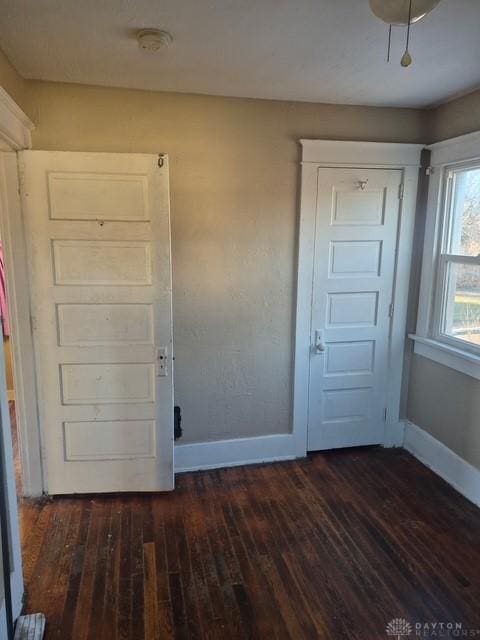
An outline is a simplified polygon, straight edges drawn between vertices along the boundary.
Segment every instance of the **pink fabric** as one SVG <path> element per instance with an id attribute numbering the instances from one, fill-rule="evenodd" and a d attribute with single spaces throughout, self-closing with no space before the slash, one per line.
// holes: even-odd
<path id="1" fill-rule="evenodd" d="M 9 317 L 7 303 L 6 282 L 4 265 L 3 246 L 0 240 L 0 310 L 2 322 L 3 332 L 4 336 L 10 336 L 10 330 Z"/>

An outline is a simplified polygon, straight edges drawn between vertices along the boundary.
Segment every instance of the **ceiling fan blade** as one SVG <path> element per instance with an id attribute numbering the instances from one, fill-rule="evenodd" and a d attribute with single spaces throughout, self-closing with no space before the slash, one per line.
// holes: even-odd
<path id="1" fill-rule="evenodd" d="M 404 26 L 408 24 L 409 6 L 409 0 L 370 0 L 370 7 L 375 16 L 387 23 L 393 25 Z M 434 9 L 441 0 L 412 0 L 412 7 L 411 23 L 417 22 Z"/>

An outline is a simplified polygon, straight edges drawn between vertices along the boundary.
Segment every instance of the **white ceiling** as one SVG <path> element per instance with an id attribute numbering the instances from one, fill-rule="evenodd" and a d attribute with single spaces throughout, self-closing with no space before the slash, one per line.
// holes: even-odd
<path id="1" fill-rule="evenodd" d="M 372 15 L 367 0 L 0 0 L 0 46 L 23 76 L 46 80 L 218 95 L 372 105 L 424 107 L 477 87 L 480 83 L 480 0 L 443 0 L 429 16 L 412 28 L 410 47 L 414 61 L 409 69 L 400 68 L 399 62 L 404 46 L 405 30 L 396 27 L 393 34 L 392 62 L 386 63 L 387 26 Z M 170 47 L 155 54 L 140 50 L 135 39 L 135 31 L 146 26 L 169 30 L 175 39 Z"/>

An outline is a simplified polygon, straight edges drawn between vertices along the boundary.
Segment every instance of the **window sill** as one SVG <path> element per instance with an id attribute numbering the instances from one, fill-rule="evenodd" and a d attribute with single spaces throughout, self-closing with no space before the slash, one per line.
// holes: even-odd
<path id="1" fill-rule="evenodd" d="M 432 339 L 413 334 L 408 337 L 414 341 L 414 352 L 417 354 L 432 360 L 438 363 L 461 372 L 474 378 L 480 380 L 480 357 L 472 353 Z"/>

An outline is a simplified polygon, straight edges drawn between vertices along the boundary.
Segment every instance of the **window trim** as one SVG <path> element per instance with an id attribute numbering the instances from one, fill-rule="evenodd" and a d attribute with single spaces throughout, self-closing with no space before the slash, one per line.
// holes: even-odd
<path id="1" fill-rule="evenodd" d="M 414 342 L 414 352 L 480 380 L 480 347 L 455 338 L 442 332 L 446 270 L 449 263 L 469 263 L 480 264 L 480 258 L 471 256 L 464 256 L 442 252 L 443 247 L 450 249 L 446 243 L 451 227 L 451 199 L 453 195 L 452 183 L 449 179 L 450 172 L 465 169 L 480 168 L 480 131 L 468 135 L 434 144 L 428 147 L 431 151 L 430 183 L 428 197 L 418 316 L 416 333 L 409 336 Z"/>
<path id="2" fill-rule="evenodd" d="M 454 347 L 458 350 L 468 352 L 480 358 L 480 343 L 479 345 L 456 338 L 443 330 L 445 318 L 445 307 L 447 300 L 447 290 L 448 266 L 452 264 L 469 264 L 480 265 L 480 258 L 476 257 L 444 253 L 439 251 L 437 262 L 437 271 L 433 296 L 432 333 L 432 338 L 437 341 Z"/>
<path id="3" fill-rule="evenodd" d="M 415 343 L 414 350 L 416 354 L 424 357 L 469 376 L 480 380 L 480 367 L 477 356 L 462 350 L 457 349 L 451 345 L 431 339 L 422 337 L 417 334 L 410 334 L 409 336 Z"/>

